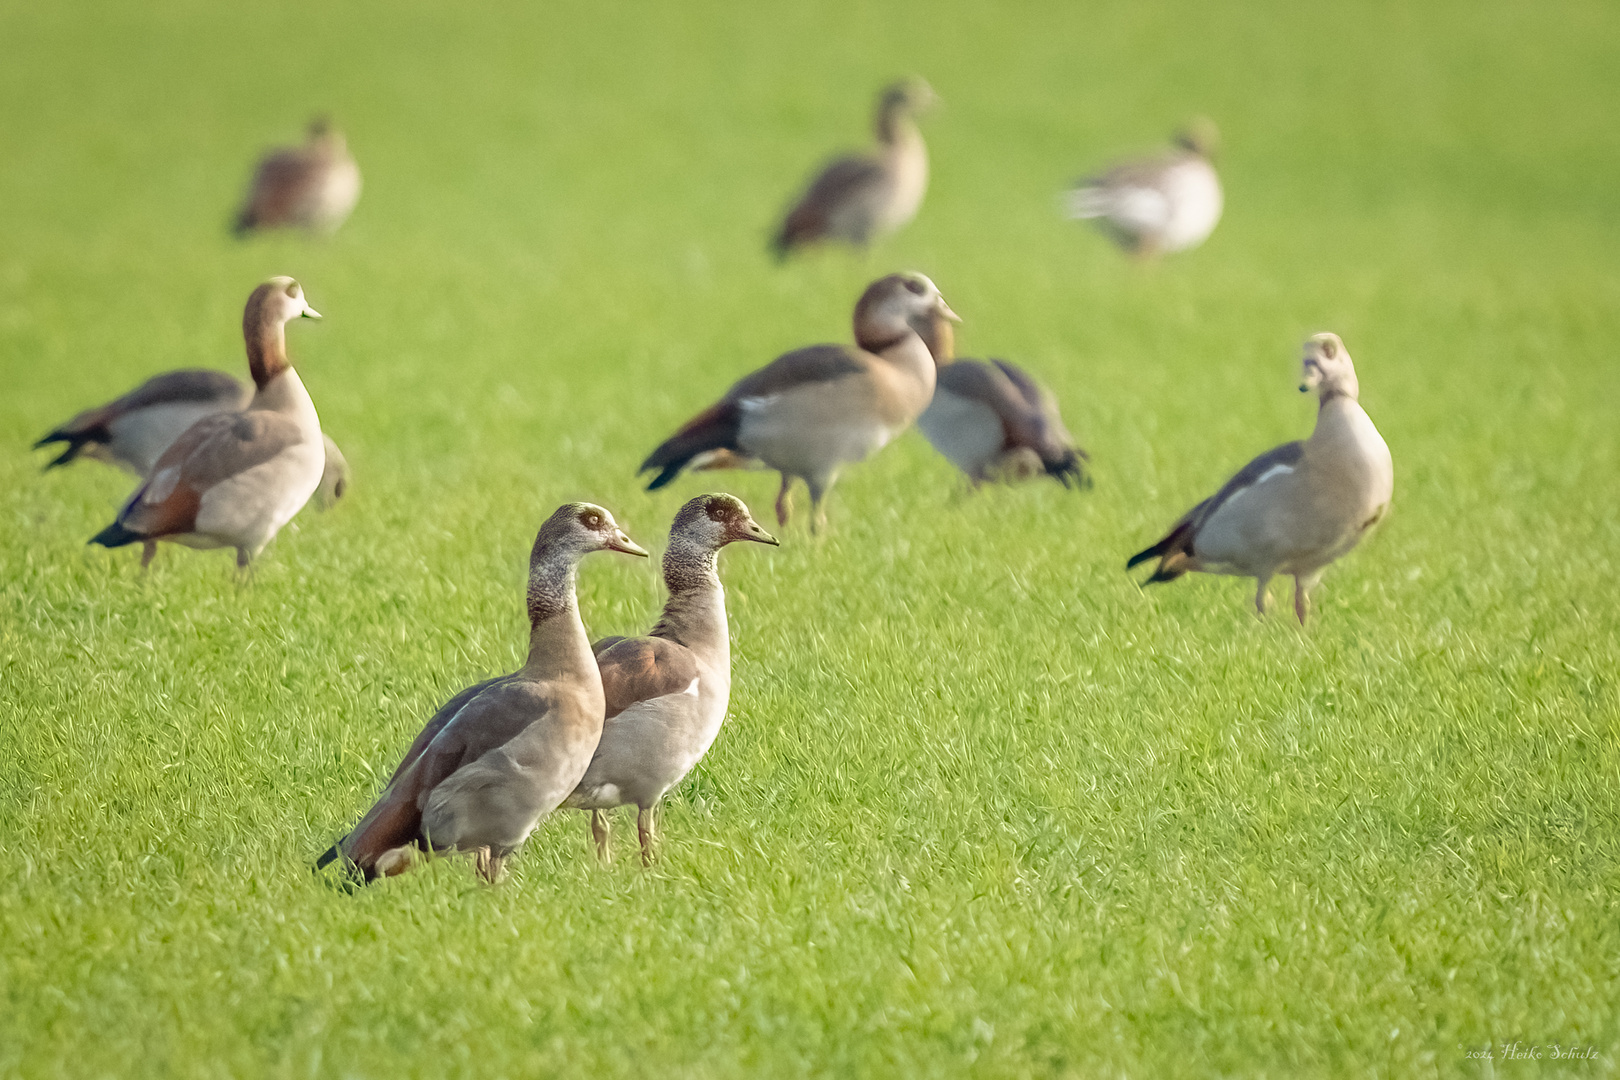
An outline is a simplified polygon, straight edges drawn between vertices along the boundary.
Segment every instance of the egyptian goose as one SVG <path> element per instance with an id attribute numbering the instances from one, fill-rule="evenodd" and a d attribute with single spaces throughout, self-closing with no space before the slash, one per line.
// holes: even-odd
<path id="1" fill-rule="evenodd" d="M 245 411 L 213 413 L 195 422 L 157 458 L 149 479 L 134 492 L 114 522 L 89 542 L 112 548 L 138 542 L 144 543 L 143 568 L 149 563 L 159 539 L 197 548 L 234 547 L 241 569 L 309 499 L 321 482 L 326 457 L 316 409 L 285 352 L 285 324 L 296 318 L 321 318 L 306 302 L 301 285 L 290 277 L 275 277 L 256 288 L 247 301 L 242 322 L 249 363 L 256 390 Z"/>
<path id="2" fill-rule="evenodd" d="M 685 777 L 711 746 L 726 715 L 731 679 L 727 612 L 716 565 L 719 549 L 736 540 L 778 545 L 778 541 L 756 523 L 742 501 L 728 494 L 710 494 L 691 499 L 675 516 L 662 571 L 669 596 L 660 619 L 647 637 L 610 637 L 593 644 L 606 698 L 606 718 L 599 743 L 585 775 L 563 805 L 588 811 L 599 857 L 607 862 L 609 826 L 604 811 L 622 805 L 635 804 L 643 864 L 651 865 L 655 807 L 666 791 Z"/>
<path id="3" fill-rule="evenodd" d="M 404 872 L 425 852 L 472 853 L 478 873 L 493 885 L 503 876 L 505 860 L 525 841 L 542 817 L 560 805 L 583 777 L 602 735 L 605 706 L 602 681 L 577 609 L 575 586 L 578 562 L 589 553 L 608 550 L 647 556 L 600 506 L 574 502 L 558 508 L 540 528 L 531 552 L 527 593 L 530 639 L 527 661 L 516 673 L 470 686 L 439 710 L 419 735 L 377 801 L 349 834 L 320 857 L 317 869 L 337 860 L 366 882 Z"/>
<path id="4" fill-rule="evenodd" d="M 1202 243 L 1216 227 L 1223 210 L 1223 192 L 1211 160 L 1219 139 L 1213 123 L 1201 119 L 1175 137 L 1175 149 L 1158 157 L 1122 162 L 1102 174 L 1082 180 L 1070 194 L 1070 217 L 1097 220 L 1099 227 L 1127 252 L 1143 258 L 1190 249 Z"/>
<path id="5" fill-rule="evenodd" d="M 853 318 L 856 346 L 824 344 L 791 351 L 734 384 L 720 401 L 684 425 L 642 463 L 640 471 L 660 470 L 647 489 L 666 486 L 692 459 L 721 450 L 761 461 L 782 475 L 776 510 L 779 523 L 787 523 L 789 487 L 796 476 L 807 482 L 815 514 L 811 526 L 818 529 L 826 522 L 822 504 L 842 465 L 861 460 L 903 432 L 926 407 L 934 391 L 936 365 L 927 341 L 949 330 L 946 321 L 960 321 L 928 278 L 915 272 L 883 277 L 868 287 L 856 305 Z"/>
<path id="6" fill-rule="evenodd" d="M 116 465 L 146 480 L 163 451 L 200 418 L 222 412 L 242 411 L 251 403 L 254 390 L 228 374 L 210 369 L 186 369 L 155 375 L 130 392 L 103 405 L 80 413 L 36 442 L 34 449 L 65 442 L 68 447 L 46 465 L 46 470 L 86 458 Z M 318 496 L 325 507 L 340 499 L 349 485 L 349 464 L 335 443 L 323 432 L 325 460 Z"/>
<path id="7" fill-rule="evenodd" d="M 1054 397 L 1023 370 L 1006 361 L 963 359 L 941 365 L 932 402 L 918 419 L 918 427 L 934 448 L 970 477 L 975 485 L 993 479 L 1022 480 L 1045 472 L 1067 486 L 1090 484 L 1083 465 L 1089 456 L 1075 444 L 1062 421 Z"/>
<path id="8" fill-rule="evenodd" d="M 1389 448 L 1358 401 L 1358 385 L 1352 361 L 1339 336 L 1321 332 L 1306 342 L 1300 391 L 1318 390 L 1319 408 L 1316 425 L 1309 439 L 1287 443 L 1255 458 L 1213 495 L 1185 514 L 1162 540 L 1130 558 L 1127 569 L 1156 556 L 1160 563 L 1147 583 L 1170 581 L 1191 570 L 1257 578 L 1256 609 L 1265 615 L 1269 580 L 1278 573 L 1295 577 L 1294 610 L 1302 626 L 1307 617 L 1309 593 L 1327 565 L 1347 553 L 1387 515 L 1393 492 L 1393 467 Z"/>
<path id="9" fill-rule="evenodd" d="M 925 195 L 928 178 L 927 150 L 913 118 L 938 102 L 928 83 L 914 78 L 887 87 L 879 97 L 875 118 L 875 131 L 879 145 L 875 152 L 840 158 L 827 165 L 788 214 L 773 242 L 773 250 L 781 260 L 800 247 L 829 239 L 840 239 L 860 247 L 901 227 L 915 216 Z"/>
<path id="10" fill-rule="evenodd" d="M 268 153 L 257 166 L 246 201 L 237 216 L 233 229 L 239 237 L 257 229 L 294 226 L 325 234 L 333 233 L 352 212 L 361 192 L 361 178 L 358 166 L 348 151 L 345 138 L 325 117 L 317 117 L 309 124 L 307 141 L 301 146 L 280 148 Z"/>

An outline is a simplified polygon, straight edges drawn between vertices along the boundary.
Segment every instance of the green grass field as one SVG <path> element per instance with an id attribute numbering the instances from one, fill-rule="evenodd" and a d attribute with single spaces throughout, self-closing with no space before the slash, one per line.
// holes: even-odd
<path id="1" fill-rule="evenodd" d="M 0 1076 L 1603 1076 L 1620 1071 L 1620 258 L 1620 8 L 1599 2 L 1156 5 L 572 5 L 89 3 L 5 0 L 0 23 Z M 774 475 L 705 473 L 645 495 L 632 474 L 650 447 L 742 373 L 801 343 L 846 339 L 851 303 L 869 279 L 899 267 L 923 270 L 964 317 L 962 353 L 1012 357 L 1052 385 L 1096 469 L 1089 494 L 1044 483 L 972 494 L 915 432 L 844 477 L 831 499 L 832 534 L 727 553 L 736 671 L 731 718 L 709 757 L 664 803 L 662 862 L 642 872 L 621 816 L 615 866 L 595 865 L 582 814 L 548 819 L 494 890 L 455 860 L 350 896 L 310 874 L 309 862 L 363 810 L 423 720 L 455 689 L 520 662 L 526 551 L 558 502 L 589 497 L 655 549 L 682 500 L 723 487 L 768 516 Z M 295 274 L 326 321 L 290 328 L 290 351 L 356 477 L 344 505 L 298 518 L 239 587 L 228 556 L 167 548 L 144 579 L 134 552 L 85 547 L 132 485 L 94 463 L 43 475 L 28 443 L 74 412 L 169 367 L 243 368 L 239 310 L 256 282 Z M 1394 514 L 1378 536 L 1328 573 L 1311 626 L 1254 618 L 1244 582 L 1202 577 L 1142 592 L 1122 562 L 1257 451 L 1309 432 L 1314 406 L 1295 392 L 1299 342 L 1320 328 L 1342 333 L 1397 466 Z M 863 139 L 875 88 L 909 71 L 928 77 L 946 105 L 926 121 L 934 183 L 918 221 L 867 256 L 833 250 L 777 269 L 764 253 L 772 223 L 814 164 Z M 1137 267 L 1057 209 L 1066 181 L 1202 112 L 1222 124 L 1228 215 L 1205 248 L 1155 267 Z M 225 229 L 255 155 L 325 108 L 346 128 L 368 185 L 355 216 L 334 239 L 230 240 Z M 655 565 L 604 554 L 583 569 L 580 605 L 592 634 L 644 632 L 662 601 Z M 1543 1057 L 1503 1061 L 1514 1040 Z"/>

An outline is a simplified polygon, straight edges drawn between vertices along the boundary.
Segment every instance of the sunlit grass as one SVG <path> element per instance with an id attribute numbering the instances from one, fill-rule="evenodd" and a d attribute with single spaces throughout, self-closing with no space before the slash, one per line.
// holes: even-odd
<path id="1" fill-rule="evenodd" d="M 0 26 L 0 585 L 0 1075 L 544 1075 L 1491 1075 L 1463 1049 L 1506 1042 L 1598 1048 L 1596 1063 L 1494 1063 L 1497 1074 L 1613 1074 L 1620 1044 L 1620 593 L 1619 189 L 1620 18 L 1601 3 L 1217 8 L 849 7 L 457 10 L 414 3 L 229 10 L 179 0 L 154 6 L 8 5 Z M 422 721 L 453 690 L 520 660 L 524 561 L 538 523 L 561 500 L 593 498 L 652 547 L 685 497 L 723 487 L 768 514 L 771 474 L 703 474 L 646 496 L 631 474 L 650 446 L 745 371 L 791 346 L 845 336 L 851 302 L 869 278 L 902 266 L 928 272 L 963 317 L 962 351 L 1013 358 L 1051 383 L 1095 465 L 1096 488 L 1080 495 L 1047 483 L 971 494 L 915 434 L 847 474 L 831 498 L 831 536 L 726 553 L 737 669 L 731 718 L 705 763 L 666 800 L 660 865 L 597 867 L 579 814 L 546 822 L 496 890 L 453 861 L 351 896 L 309 874 L 310 860 L 361 812 Z M 299 518 L 239 587 L 227 557 L 167 548 L 145 578 L 131 553 L 84 548 L 130 485 L 93 464 L 43 475 L 25 446 L 59 420 L 166 367 L 241 367 L 240 304 L 273 272 L 298 275 L 325 322 L 292 327 L 289 348 L 356 477 L 343 506 Z M 1252 617 L 1245 583 L 1205 578 L 1141 592 L 1122 561 L 1254 453 L 1310 430 L 1311 403 L 1293 392 L 1299 341 L 1320 328 L 1342 333 L 1397 466 L 1394 514 L 1380 535 L 1327 574 L 1311 627 Z M 868 257 L 832 252 L 777 269 L 764 253 L 771 219 L 825 154 L 863 138 L 873 88 L 910 70 L 926 75 L 947 103 L 927 124 L 935 183 L 918 222 Z M 1205 250 L 1138 268 L 1056 212 L 1065 181 L 1198 112 L 1221 122 L 1229 215 Z M 224 229 L 253 155 L 320 108 L 344 124 L 367 177 L 360 209 L 334 240 L 230 242 Z M 581 607 L 594 634 L 644 630 L 661 601 L 655 566 L 599 555 L 582 572 Z"/>

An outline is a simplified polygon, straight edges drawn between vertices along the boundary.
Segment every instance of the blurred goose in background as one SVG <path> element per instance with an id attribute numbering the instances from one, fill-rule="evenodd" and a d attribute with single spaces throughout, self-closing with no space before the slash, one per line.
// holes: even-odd
<path id="1" fill-rule="evenodd" d="M 246 201 L 237 216 L 233 231 L 239 236 L 263 228 L 296 227 L 330 235 L 345 221 L 358 201 L 361 189 L 360 170 L 348 151 L 344 136 L 324 117 L 317 117 L 309 124 L 307 141 L 301 146 L 273 150 L 258 163 Z"/>
<path id="2" fill-rule="evenodd" d="M 787 215 L 772 245 L 780 260 L 803 246 L 834 238 L 862 247 L 908 223 L 916 215 L 927 189 L 928 171 L 927 150 L 914 118 L 938 102 L 930 86 L 920 79 L 910 79 L 887 87 L 879 97 L 875 119 L 875 131 L 879 145 L 875 152 L 839 158 L 826 166 Z"/>
<path id="3" fill-rule="evenodd" d="M 639 471 L 660 470 L 647 489 L 664 487 L 700 454 L 712 462 L 716 451 L 759 460 L 782 475 L 775 512 L 783 525 L 789 516 L 789 489 L 795 476 L 809 487 L 813 510 L 812 529 L 825 525 L 823 501 L 844 464 L 862 460 L 906 429 L 926 407 L 934 392 L 936 364 L 927 342 L 950 330 L 944 323 L 959 320 L 930 280 L 918 273 L 888 275 L 869 286 L 856 305 L 853 321 L 856 345 L 815 345 L 790 352 L 734 384 L 720 400 L 678 430 L 644 461 Z"/>
<path id="4" fill-rule="evenodd" d="M 317 412 L 285 350 L 285 323 L 297 318 L 321 318 L 308 304 L 300 284 L 290 277 L 275 277 L 259 286 L 249 297 L 242 320 L 249 365 L 256 389 L 245 411 L 215 412 L 194 422 L 153 462 L 150 478 L 134 492 L 113 523 L 89 542 L 112 548 L 139 542 L 145 546 L 142 567 L 148 565 L 160 539 L 196 548 L 235 547 L 238 567 L 243 569 L 307 501 L 321 483 L 326 457 Z"/>
<path id="5" fill-rule="evenodd" d="M 675 516 L 662 571 L 669 595 L 662 616 L 647 637 L 607 637 L 593 646 L 601 674 L 607 709 L 601 739 L 584 777 L 564 804 L 590 813 L 592 834 L 601 860 L 610 860 L 607 809 L 631 803 L 638 808 L 637 822 L 643 865 L 650 865 L 653 856 L 654 808 L 668 790 L 686 776 L 713 743 L 725 718 L 731 681 L 728 625 L 724 593 L 716 568 L 719 549 L 738 540 L 775 545 L 779 542 L 753 520 L 744 502 L 728 494 L 710 494 L 689 500 Z"/>
<path id="6" fill-rule="evenodd" d="M 1023 370 L 1006 361 L 963 359 L 941 365 L 932 402 L 918 419 L 918 427 L 934 448 L 970 477 L 975 485 L 992 480 L 1021 480 L 1046 473 L 1066 486 L 1090 486 L 1084 465 L 1089 456 L 1077 446 L 1061 420 L 1055 398 Z"/>
<path id="7" fill-rule="evenodd" d="M 416 739 L 380 797 L 351 832 L 318 859 L 317 870 L 341 858 L 345 867 L 365 881 L 402 873 L 427 852 L 472 853 L 478 873 L 492 885 L 503 877 L 505 861 L 528 837 L 542 817 L 556 808 L 578 785 L 600 741 L 605 707 L 602 681 L 576 606 L 577 565 L 589 553 L 608 550 L 646 556 L 603 508 L 586 502 L 560 506 L 541 527 L 532 548 L 526 601 L 531 629 L 527 661 L 516 673 L 470 686 L 439 710 Z"/>
<path id="8" fill-rule="evenodd" d="M 35 450 L 58 442 L 69 445 L 46 466 L 47 470 L 85 458 L 120 467 L 144 479 L 149 477 L 160 455 L 199 419 L 216 413 L 241 411 L 250 405 L 256 390 L 226 373 L 209 369 L 183 369 L 154 376 L 123 396 L 79 414 L 34 443 Z M 325 456 L 323 474 L 317 494 L 323 506 L 330 506 L 346 492 L 349 482 L 349 464 L 334 442 L 323 433 Z"/>
<path id="9" fill-rule="evenodd" d="M 1294 608 L 1301 625 L 1307 619 L 1309 590 L 1318 582 L 1325 567 L 1354 548 L 1388 513 L 1394 487 L 1391 452 L 1358 401 L 1358 384 L 1351 358 L 1337 335 L 1321 332 L 1306 342 L 1300 391 L 1318 390 L 1320 411 L 1310 439 L 1286 443 L 1254 459 L 1216 493 L 1185 514 L 1162 540 L 1130 558 L 1127 569 L 1156 556 L 1160 563 L 1146 583 L 1170 581 L 1190 571 L 1253 577 L 1257 580 L 1256 609 L 1265 615 L 1269 580 L 1278 573 L 1295 577 Z"/>
<path id="10" fill-rule="evenodd" d="M 1219 222 L 1223 207 L 1223 192 L 1211 161 L 1218 144 L 1218 134 L 1212 122 L 1199 119 L 1175 137 L 1175 149 L 1161 156 L 1120 163 L 1102 174 L 1082 180 L 1070 194 L 1070 215 L 1077 219 L 1095 219 L 1101 229 L 1126 251 L 1143 258 L 1189 249 L 1203 243 Z"/>

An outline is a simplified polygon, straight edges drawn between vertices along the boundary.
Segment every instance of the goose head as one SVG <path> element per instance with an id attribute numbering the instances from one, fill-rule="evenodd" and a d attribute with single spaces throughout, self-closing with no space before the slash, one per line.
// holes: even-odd
<path id="1" fill-rule="evenodd" d="M 558 508 L 542 526 L 537 536 L 531 558 L 531 565 L 544 558 L 555 557 L 575 561 L 590 553 L 609 550 L 645 557 L 649 553 L 635 543 L 618 525 L 609 511 L 597 505 L 581 502 L 566 504 Z"/>
<path id="2" fill-rule="evenodd" d="M 880 141 L 887 143 L 894 139 L 901 118 L 915 117 L 930 110 L 939 104 L 940 100 L 926 81 L 916 76 L 896 82 L 885 88 L 879 96 L 875 118 L 875 130 Z"/>
<path id="3" fill-rule="evenodd" d="M 1213 121 L 1206 117 L 1200 117 L 1191 121 L 1175 135 L 1173 141 L 1176 146 L 1206 159 L 1212 159 L 1219 150 L 1220 138 L 1218 129 Z"/>
<path id="4" fill-rule="evenodd" d="M 752 541 L 779 547 L 779 541 L 756 522 L 743 502 L 734 496 L 724 493 L 714 493 L 696 497 L 686 503 L 677 514 L 671 528 L 672 546 L 682 541 L 696 544 L 714 551 L 735 541 Z"/>
<path id="5" fill-rule="evenodd" d="M 1323 402 L 1334 396 L 1346 396 L 1354 400 L 1358 397 L 1359 388 L 1352 360 L 1341 339 L 1335 333 L 1323 332 L 1314 335 L 1305 342 L 1302 363 L 1302 377 L 1299 389 L 1302 394 L 1317 389 Z"/>
<path id="6" fill-rule="evenodd" d="M 253 326 L 273 325 L 282 326 L 296 318 L 322 319 L 321 315 L 309 305 L 299 282 L 288 276 L 276 276 L 258 286 L 250 296 L 246 306 L 244 323 Z"/>
<path id="7" fill-rule="evenodd" d="M 953 347 L 953 333 L 950 324 L 962 321 L 946 302 L 932 281 L 920 273 L 904 272 L 886 276 L 871 284 L 857 303 L 854 315 L 855 340 L 864 349 L 878 353 L 911 333 L 916 333 L 924 340 L 937 362 L 949 361 Z"/>

